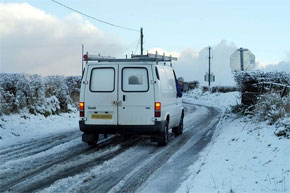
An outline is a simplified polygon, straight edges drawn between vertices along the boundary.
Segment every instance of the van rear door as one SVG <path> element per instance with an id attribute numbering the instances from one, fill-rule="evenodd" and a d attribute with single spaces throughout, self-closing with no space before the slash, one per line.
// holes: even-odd
<path id="1" fill-rule="evenodd" d="M 116 104 L 118 96 L 118 87 L 117 83 L 118 75 L 118 66 L 114 65 L 106 64 L 107 65 L 88 66 L 88 81 L 86 85 L 85 94 L 85 115 L 87 119 L 85 124 L 106 125 L 116 125 L 118 120 L 117 115 L 117 104 Z"/>
<path id="2" fill-rule="evenodd" d="M 120 64 L 119 67 L 119 90 L 118 97 L 122 104 L 118 108 L 118 124 L 123 125 L 153 125 L 154 111 L 154 91 L 153 84 L 151 84 L 153 80 L 152 65 L 132 65 Z"/>

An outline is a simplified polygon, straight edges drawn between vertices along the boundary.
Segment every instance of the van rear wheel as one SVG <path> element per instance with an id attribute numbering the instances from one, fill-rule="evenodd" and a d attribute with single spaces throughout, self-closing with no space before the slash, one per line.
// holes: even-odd
<path id="1" fill-rule="evenodd" d="M 91 133 L 83 133 L 82 137 L 82 141 L 87 143 L 88 145 L 92 146 L 96 146 L 99 139 L 99 134 Z"/>
<path id="2" fill-rule="evenodd" d="M 182 115 L 180 119 L 180 122 L 178 126 L 173 128 L 172 130 L 175 135 L 176 136 L 181 135 L 183 132 L 183 122 L 184 116 Z"/>
<path id="3" fill-rule="evenodd" d="M 158 141 L 158 145 L 161 146 L 166 146 L 168 142 L 168 121 L 166 121 L 166 123 L 163 129 L 162 133 L 159 138 Z"/>

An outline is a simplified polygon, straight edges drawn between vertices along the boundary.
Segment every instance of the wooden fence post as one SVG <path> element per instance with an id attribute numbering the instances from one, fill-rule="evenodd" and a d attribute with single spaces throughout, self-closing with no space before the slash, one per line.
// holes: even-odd
<path id="1" fill-rule="evenodd" d="M 285 96 L 286 94 L 287 89 L 287 85 L 285 85 L 285 89 L 284 87 L 282 94 L 281 92 L 281 98 Z"/>

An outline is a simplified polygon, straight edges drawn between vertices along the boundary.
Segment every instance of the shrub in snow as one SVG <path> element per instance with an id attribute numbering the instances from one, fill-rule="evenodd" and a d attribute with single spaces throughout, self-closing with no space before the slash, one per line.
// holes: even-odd
<path id="1" fill-rule="evenodd" d="M 290 74 L 283 72 L 270 72 L 266 73 L 259 71 L 243 71 L 241 72 L 236 72 L 234 77 L 242 94 L 242 104 L 249 106 L 256 104 L 258 99 L 259 95 L 263 94 L 269 91 L 274 92 L 276 92 L 282 94 L 283 91 L 288 91 L 284 93 L 289 95 L 290 89 L 284 89 L 285 85 L 290 86 Z"/>
<path id="2" fill-rule="evenodd" d="M 211 91 L 212 93 L 219 92 L 224 93 L 238 91 L 238 87 L 230 86 L 214 86 L 216 87 L 211 87 Z"/>
<path id="3" fill-rule="evenodd" d="M 2 73 L 1 72 L 0 77 L 1 95 L 2 95 L 1 106 L 2 112 L 6 114 L 15 113 L 19 112 L 19 109 L 24 107 L 27 106 L 28 101 L 27 99 L 30 92 L 30 89 L 29 84 L 25 83 L 27 82 L 27 77 L 23 74 L 8 74 Z"/>
<path id="4" fill-rule="evenodd" d="M 45 107 L 44 105 L 45 103 L 45 90 L 44 81 L 42 77 L 40 75 L 34 74 L 35 75 L 30 75 L 30 81 L 31 95 L 31 99 L 32 103 L 28 106 L 29 112 L 33 114 L 38 114 L 36 113 L 44 114 L 45 110 L 44 111 Z"/>
<path id="5" fill-rule="evenodd" d="M 270 124 L 274 124 L 277 120 L 286 116 L 290 116 L 290 113 L 288 108 L 290 101 L 290 97 L 286 97 L 280 98 L 282 97 L 278 94 L 274 93 L 272 93 L 261 96 L 254 108 L 253 113 L 254 114 L 258 116 L 260 120 L 264 121 L 268 121 Z"/>
<path id="6" fill-rule="evenodd" d="M 270 124 L 275 124 L 278 128 L 275 133 L 278 136 L 284 136 L 289 138 L 290 132 L 290 89 L 285 86 L 290 86 L 290 74 L 282 72 L 272 72 L 266 73 L 258 71 L 253 71 L 251 72 L 240 72 L 235 74 L 235 79 L 238 84 L 240 90 L 242 94 L 242 105 L 236 106 L 232 109 L 233 112 L 251 115 L 252 116 L 260 121 L 266 121 Z"/>
<path id="7" fill-rule="evenodd" d="M 60 112 L 67 112 L 75 109 L 77 105 L 79 98 L 79 94 L 81 78 L 76 76 L 76 77 L 53 76 L 43 77 L 35 74 L 33 75 L 24 74 L 0 73 L 0 115 L 3 114 L 18 113 L 21 111 L 27 111 L 33 114 L 42 114 L 46 116 L 53 114 L 57 114 Z"/>
<path id="8" fill-rule="evenodd" d="M 59 76 L 53 75 L 51 76 L 47 76 L 45 79 L 45 97 L 48 98 L 54 96 L 58 99 L 60 108 L 63 111 L 67 112 L 68 108 L 68 104 L 70 104 L 71 103 L 70 98 L 68 92 L 68 88 L 66 84 L 65 83 L 65 77 L 63 76 Z"/>
<path id="9" fill-rule="evenodd" d="M 290 139 L 290 118 L 289 116 L 278 120 L 276 124 L 277 126 L 277 130 L 276 128 L 275 134 L 280 137 L 281 136 L 285 137 L 289 139 Z"/>
<path id="10" fill-rule="evenodd" d="M 65 81 L 68 88 L 68 92 L 71 99 L 73 103 L 72 105 L 74 106 L 78 106 L 77 105 L 79 101 L 80 91 L 81 80 L 81 76 L 69 76 L 67 77 L 66 77 Z"/>
<path id="11" fill-rule="evenodd" d="M 233 107 L 232 108 L 232 112 L 233 112 L 241 116 L 246 115 L 253 118 L 253 120 L 260 121 L 265 121 L 269 123 L 267 124 L 274 125 L 278 128 L 277 129 L 274 133 L 278 136 L 283 136 L 289 138 L 290 138 L 290 96 L 284 97 L 281 98 L 280 94 L 274 93 L 271 93 L 263 95 L 257 100 L 257 104 L 248 107 L 244 105 L 237 105 Z"/>
<path id="12" fill-rule="evenodd" d="M 56 96 L 52 96 L 50 97 L 45 99 L 45 108 L 41 109 L 41 114 L 43 114 L 45 116 L 51 115 L 51 114 L 55 115 L 53 114 L 57 114 L 59 113 L 61 109 L 60 107 L 60 103 L 57 97 Z"/>

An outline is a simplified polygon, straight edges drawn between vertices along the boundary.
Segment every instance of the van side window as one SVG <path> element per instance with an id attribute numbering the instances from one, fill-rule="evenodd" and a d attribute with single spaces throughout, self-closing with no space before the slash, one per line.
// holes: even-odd
<path id="1" fill-rule="evenodd" d="M 160 79 L 158 69 L 155 65 L 156 76 L 159 81 Z"/>
<path id="2" fill-rule="evenodd" d="M 148 72 L 146 68 L 138 67 L 126 67 L 122 69 L 122 90 L 126 92 L 147 92 L 149 89 Z"/>
<path id="3" fill-rule="evenodd" d="M 173 72 L 171 69 L 166 69 L 166 73 L 167 79 L 168 89 L 171 90 L 175 90 L 176 85 L 175 84 L 175 80 Z"/>
<path id="4" fill-rule="evenodd" d="M 167 83 L 167 78 L 165 73 L 165 69 L 161 67 L 159 67 L 158 70 L 159 70 L 160 80 L 161 90 L 165 91 L 168 90 Z"/>
<path id="5" fill-rule="evenodd" d="M 105 68 L 96 68 L 92 69 L 91 73 L 90 82 L 90 91 L 93 92 L 113 92 L 115 88 L 115 69 L 113 68 L 107 67 Z"/>

